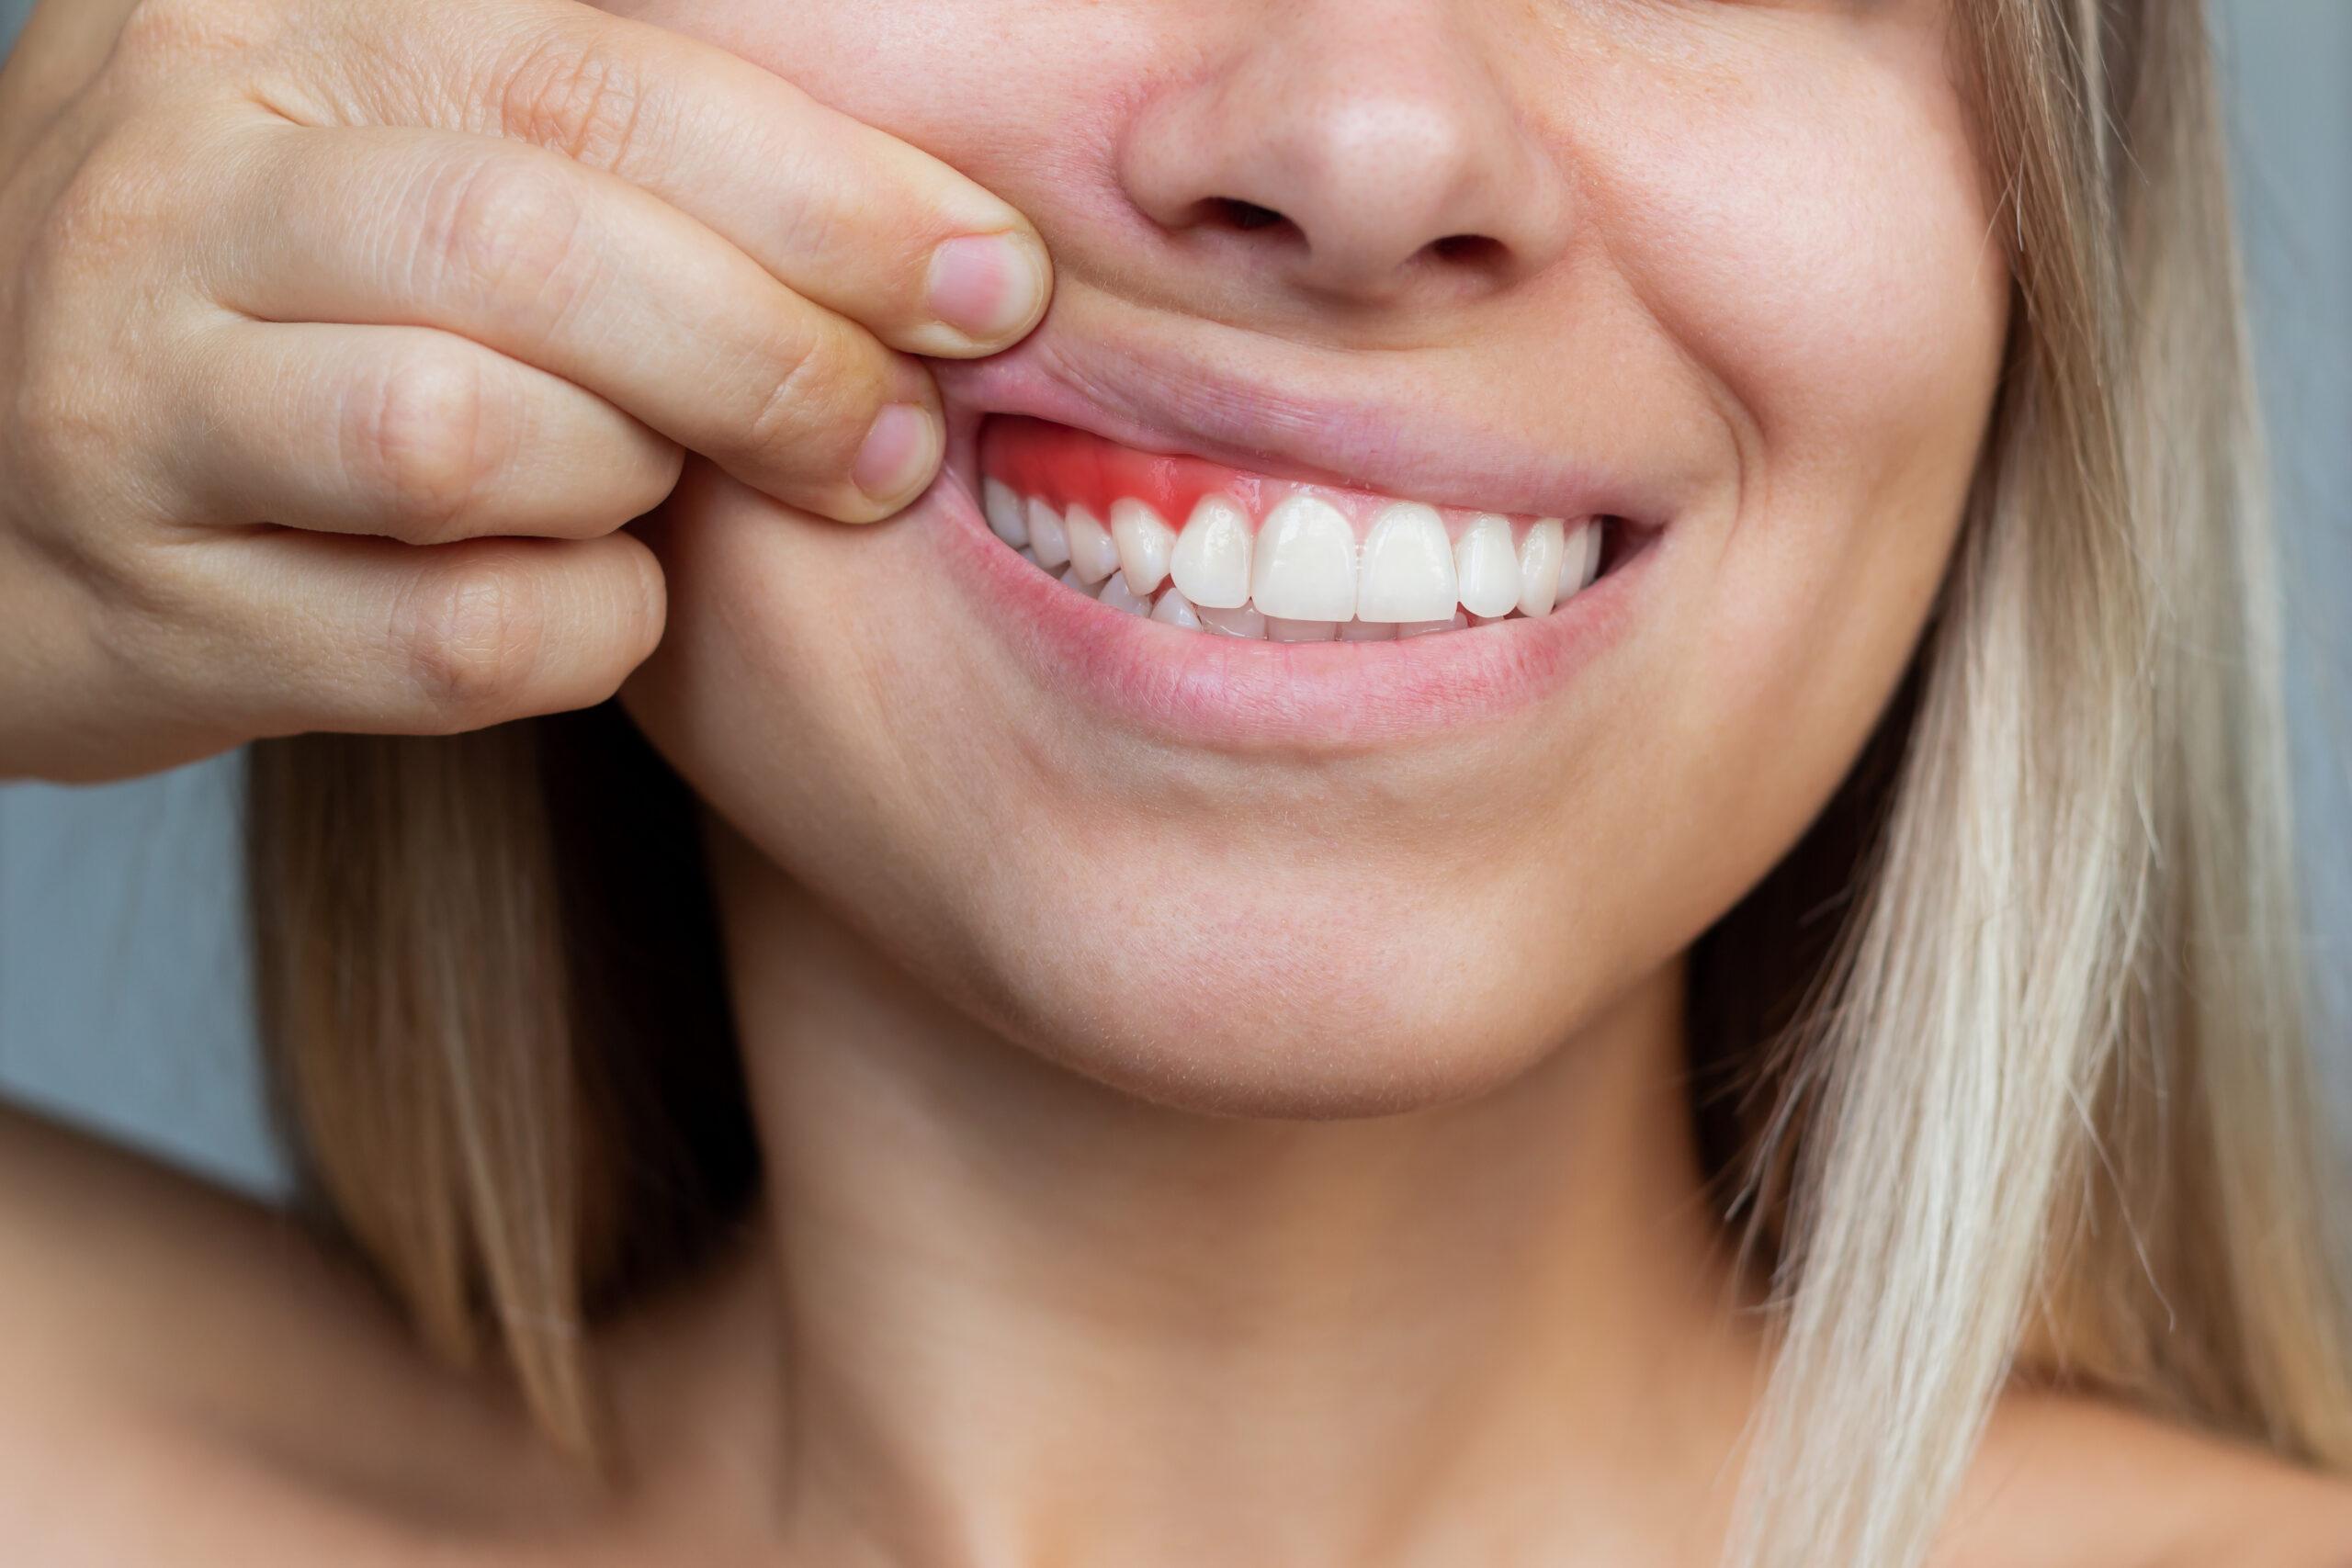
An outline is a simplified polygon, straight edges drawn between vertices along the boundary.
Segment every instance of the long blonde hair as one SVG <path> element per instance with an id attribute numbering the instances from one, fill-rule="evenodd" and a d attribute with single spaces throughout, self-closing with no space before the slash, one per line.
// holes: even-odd
<path id="1" fill-rule="evenodd" d="M 1960 0 L 1954 23 L 2018 299 L 2005 378 L 1954 560 L 1903 687 L 1838 796 L 1772 874 L 1707 933 L 1691 957 L 1693 1107 L 1734 1220 L 1778 1285 L 1780 1356 L 1759 1417 L 1733 1557 L 1747 1568 L 1898 1568 L 1924 1558 L 2000 1389 L 2015 1376 L 2089 1390 L 2314 1464 L 2352 1469 L 2352 1349 L 2341 1237 L 2327 1235 L 2281 712 L 2279 623 L 2208 44 L 2197 0 Z M 588 1453 L 596 1427 L 582 1324 L 681 1263 L 756 1179 L 686 795 L 609 709 L 444 741 L 310 737 L 254 749 L 248 841 L 261 1012 L 287 1119 L 329 1218 L 376 1264 L 435 1348 L 460 1359 L 494 1340 L 550 1436 Z"/>

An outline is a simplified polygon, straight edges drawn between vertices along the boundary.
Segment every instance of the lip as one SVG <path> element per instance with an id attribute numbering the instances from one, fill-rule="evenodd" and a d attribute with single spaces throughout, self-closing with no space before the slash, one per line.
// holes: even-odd
<path id="1" fill-rule="evenodd" d="M 946 461 L 932 490 L 908 515 L 929 513 L 948 574 L 1021 670 L 1105 727 L 1154 741 L 1240 756 L 1343 756 L 1430 741 L 1464 727 L 1511 718 L 1563 689 L 1625 637 L 1668 530 L 1660 502 L 1561 460 L 1522 461 L 1499 454 L 1490 472 L 1457 457 L 1419 466 L 1382 432 L 1383 415 L 1360 404 L 1263 427 L 1224 424 L 1200 432 L 1148 418 L 1136 400 L 1138 388 L 1170 378 L 1168 370 L 1075 372 L 1070 355 L 1024 345 L 993 360 L 936 366 L 949 422 Z M 979 508 L 978 429 L 991 413 L 1023 414 L 1063 423 L 1140 450 L 1181 453 L 1280 477 L 1411 494 L 1458 493 L 1497 510 L 1623 516 L 1633 522 L 1638 541 L 1589 586 L 1554 612 L 1405 639 L 1292 643 L 1224 637 L 1163 625 L 1095 602 L 1024 560 L 989 530 Z M 1192 383 L 1208 406 L 1241 409 L 1248 400 L 1228 383 Z M 1326 462 L 1292 455 L 1315 430 L 1333 433 L 1337 456 Z"/>
<path id="2" fill-rule="evenodd" d="M 1655 527 L 1679 510 L 1680 488 L 1602 468 L 1587 454 L 1539 452 L 1472 422 L 1442 421 L 1422 401 L 1358 395 L 1343 399 L 1294 395 L 1269 382 L 1241 381 L 1212 361 L 1155 346 L 1148 352 L 1114 350 L 1057 332 L 1051 321 L 1011 350 L 978 361 L 928 361 L 950 411 L 1021 414 L 1083 430 L 1138 451 L 1182 454 L 1283 479 L 1331 485 L 1506 513 L 1573 517 L 1607 513 Z"/>

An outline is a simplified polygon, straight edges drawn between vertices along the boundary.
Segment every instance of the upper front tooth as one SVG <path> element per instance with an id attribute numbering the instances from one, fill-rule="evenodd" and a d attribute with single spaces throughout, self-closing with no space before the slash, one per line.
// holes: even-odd
<path id="1" fill-rule="evenodd" d="M 1517 605 L 1523 615 L 1533 616 L 1549 613 L 1557 598 L 1564 556 L 1563 519 L 1544 517 L 1530 525 L 1519 551 L 1520 595 Z"/>
<path id="2" fill-rule="evenodd" d="M 1252 539 L 1247 515 L 1232 500 L 1217 494 L 1203 497 L 1178 536 L 1170 558 L 1170 576 L 1195 607 L 1223 609 L 1240 607 L 1249 600 L 1251 589 Z"/>
<path id="3" fill-rule="evenodd" d="M 1327 502 L 1305 494 L 1294 494 L 1276 505 L 1261 526 L 1250 585 L 1251 604 L 1265 615 L 1285 619 L 1340 622 L 1353 617 L 1356 606 L 1355 536 L 1346 516 Z"/>
<path id="4" fill-rule="evenodd" d="M 1028 534 L 1021 498 L 1001 481 L 991 479 L 983 481 L 983 512 L 989 527 L 1004 542 L 1017 549 L 1028 543 Z"/>
<path id="5" fill-rule="evenodd" d="M 1065 530 L 1058 513 L 1043 500 L 1033 498 L 1027 503 L 1027 523 L 1030 544 L 1041 565 L 1057 573 L 1070 560 Z"/>
<path id="6" fill-rule="evenodd" d="M 1502 617 L 1518 604 L 1522 590 L 1518 558 L 1514 549 L 1509 520 L 1498 513 L 1479 513 L 1472 519 L 1454 547 L 1461 607 L 1474 616 Z"/>
<path id="7" fill-rule="evenodd" d="M 1356 616 L 1361 620 L 1395 623 L 1442 618 L 1453 613 L 1457 595 L 1456 561 L 1442 520 L 1434 508 L 1416 502 L 1396 502 L 1385 507 L 1374 520 L 1364 545 Z"/>
<path id="8" fill-rule="evenodd" d="M 1137 595 L 1147 595 L 1157 590 L 1168 575 L 1171 554 L 1176 543 L 1176 534 L 1151 505 L 1133 498 L 1124 498 L 1113 503 L 1110 513 L 1110 529 L 1127 585 Z"/>
<path id="9" fill-rule="evenodd" d="M 1085 506 L 1073 503 L 1065 515 L 1067 545 L 1070 559 L 1083 580 L 1091 584 L 1099 583 L 1119 567 L 1119 557 L 1111 537 L 1100 520 Z"/>

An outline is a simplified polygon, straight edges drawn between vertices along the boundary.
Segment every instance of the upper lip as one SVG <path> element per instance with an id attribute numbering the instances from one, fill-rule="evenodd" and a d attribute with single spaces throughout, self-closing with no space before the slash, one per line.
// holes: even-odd
<path id="1" fill-rule="evenodd" d="M 1267 379 L 1240 379 L 1204 357 L 1164 345 L 1110 344 L 1061 329 L 1050 320 L 1012 349 L 983 360 L 931 362 L 952 420 L 967 438 L 986 413 L 1022 414 L 1080 429 L 1134 449 L 1192 456 L 1273 478 L 1351 487 L 1441 505 L 1571 518 L 1606 513 L 1642 526 L 1661 526 L 1674 508 L 1672 498 L 1631 474 L 1605 467 L 1591 454 L 1539 450 L 1423 400 L 1302 390 Z M 1346 379 L 1362 382 L 1360 367 Z"/>

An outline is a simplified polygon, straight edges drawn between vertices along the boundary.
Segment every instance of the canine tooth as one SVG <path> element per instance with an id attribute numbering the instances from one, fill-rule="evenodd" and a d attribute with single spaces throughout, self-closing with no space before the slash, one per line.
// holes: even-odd
<path id="1" fill-rule="evenodd" d="M 1234 609 L 1246 605 L 1250 594 L 1253 544 L 1246 513 L 1229 498 L 1212 494 L 1202 499 L 1180 532 L 1170 555 L 1170 575 L 1195 608 Z"/>
<path id="2" fill-rule="evenodd" d="M 1119 568 L 1119 556 L 1107 530 L 1087 507 L 1074 503 L 1067 510 L 1064 522 L 1067 546 L 1072 563 L 1089 583 L 1099 582 Z"/>
<path id="3" fill-rule="evenodd" d="M 1203 625 L 1201 617 L 1182 593 L 1170 583 L 1159 596 L 1150 612 L 1150 619 L 1169 625 L 1192 629 L 1200 629 Z"/>
<path id="4" fill-rule="evenodd" d="M 1340 624 L 1338 639 L 1344 641 L 1376 640 L 1393 640 L 1396 634 L 1396 623 L 1372 622 L 1357 619 Z"/>
<path id="5" fill-rule="evenodd" d="M 1001 480 L 985 479 L 982 486 L 984 515 L 990 529 L 1006 544 L 1017 549 L 1028 544 L 1028 534 L 1022 500 Z"/>
<path id="6" fill-rule="evenodd" d="M 1294 494 L 1277 504 L 1264 519 L 1255 543 L 1250 597 L 1253 606 L 1271 618 L 1341 622 L 1356 614 L 1356 539 L 1347 518 L 1330 504 L 1306 494 Z"/>
<path id="7" fill-rule="evenodd" d="M 1211 632 L 1235 637 L 1263 639 L 1266 630 L 1266 618 L 1253 607 L 1247 605 L 1226 607 L 1203 605 L 1195 600 L 1192 602 L 1198 619 Z"/>
<path id="8" fill-rule="evenodd" d="M 1038 559 L 1032 548 L 1025 545 L 1018 549 L 1017 553 L 1021 555 L 1023 558 L 1040 570 L 1046 570 Z"/>
<path id="9" fill-rule="evenodd" d="M 1089 584 L 1079 573 L 1073 564 L 1065 568 L 1057 575 L 1064 584 L 1089 597 L 1096 597 L 1095 585 Z"/>
<path id="10" fill-rule="evenodd" d="M 1268 640 L 1294 643 L 1335 640 L 1342 623 L 1334 621 L 1266 616 L 1265 634 Z"/>
<path id="11" fill-rule="evenodd" d="M 1464 613 L 1457 607 L 1451 618 L 1441 621 L 1436 620 L 1397 624 L 1396 634 L 1399 638 L 1436 632 L 1466 628 L 1468 621 Z"/>
<path id="12" fill-rule="evenodd" d="M 1134 498 L 1123 498 L 1114 502 L 1110 510 L 1110 531 L 1128 588 L 1138 595 L 1150 594 L 1166 581 L 1177 534 L 1150 504 Z"/>
<path id="13" fill-rule="evenodd" d="M 1027 522 L 1030 544 L 1039 561 L 1046 569 L 1057 573 L 1070 559 L 1066 533 L 1058 513 L 1044 501 L 1033 498 L 1027 503 Z"/>
<path id="14" fill-rule="evenodd" d="M 1395 502 L 1384 508 L 1374 519 L 1364 544 L 1355 616 L 1362 620 L 1391 623 L 1428 619 L 1450 614 L 1457 599 L 1455 559 L 1442 520 L 1434 508 L 1417 502 Z"/>
<path id="15" fill-rule="evenodd" d="M 1454 546 L 1454 552 L 1460 604 L 1474 617 L 1499 618 L 1517 606 L 1522 587 L 1509 518 L 1489 512 L 1474 516 Z"/>
<path id="16" fill-rule="evenodd" d="M 1519 551 L 1520 596 L 1517 604 L 1523 615 L 1539 615 L 1548 613 L 1557 600 L 1564 559 L 1563 519 L 1543 518 L 1530 525 Z"/>
<path id="17" fill-rule="evenodd" d="M 1104 578 L 1096 592 L 1100 601 L 1117 609 L 1138 615 L 1149 615 L 1151 609 L 1150 604 L 1129 591 L 1121 574 L 1114 571 Z"/>

